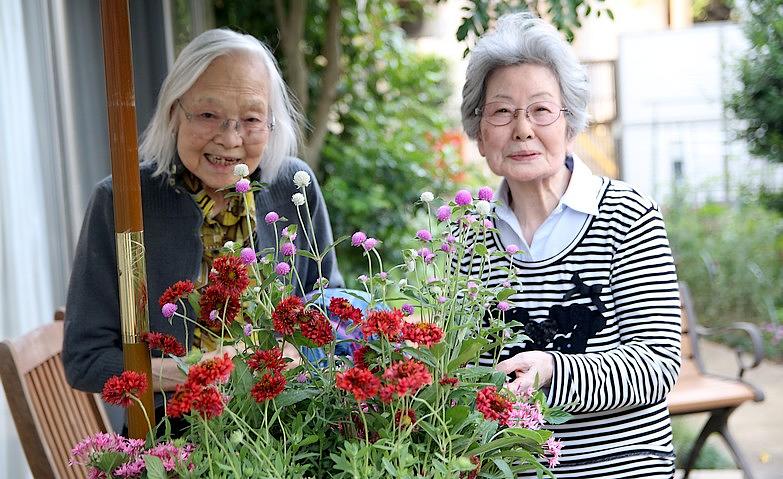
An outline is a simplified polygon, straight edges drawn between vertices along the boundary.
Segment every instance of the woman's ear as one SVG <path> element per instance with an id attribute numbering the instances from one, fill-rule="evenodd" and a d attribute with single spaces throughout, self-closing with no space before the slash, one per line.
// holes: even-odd
<path id="1" fill-rule="evenodd" d="M 482 157 L 485 157 L 483 142 L 482 137 L 482 132 L 483 131 L 479 130 L 476 140 L 478 149 Z"/>

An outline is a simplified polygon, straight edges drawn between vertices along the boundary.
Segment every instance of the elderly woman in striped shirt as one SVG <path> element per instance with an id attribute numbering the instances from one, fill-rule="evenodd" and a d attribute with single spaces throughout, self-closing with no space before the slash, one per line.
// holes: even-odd
<path id="1" fill-rule="evenodd" d="M 518 279 L 505 319 L 519 321 L 530 341 L 504 346 L 497 368 L 509 374 L 512 390 L 526 390 L 536 383 L 547 390 L 548 404 L 565 408 L 574 418 L 564 424 L 550 427 L 563 444 L 560 465 L 553 470 L 558 478 L 620 477 L 673 478 L 674 464 L 671 428 L 665 397 L 675 382 L 680 368 L 680 304 L 675 268 L 658 204 L 626 183 L 594 175 L 572 152 L 575 139 L 587 122 L 588 84 L 586 73 L 567 44 L 552 26 L 525 13 L 501 17 L 495 30 L 481 37 L 471 54 L 463 90 L 462 121 L 468 136 L 475 140 L 491 171 L 502 178 L 495 208 L 497 230 L 473 234 L 469 241 L 482 242 L 491 250 L 520 250 L 488 269 L 466 257 L 460 269 L 490 287 L 508 280 L 501 267 L 512 268 Z M 494 360 L 489 353 L 481 362 L 490 366 Z"/>

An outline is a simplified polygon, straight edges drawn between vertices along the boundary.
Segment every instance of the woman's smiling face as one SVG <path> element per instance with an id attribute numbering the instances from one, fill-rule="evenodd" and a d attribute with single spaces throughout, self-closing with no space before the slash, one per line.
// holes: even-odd
<path id="1" fill-rule="evenodd" d="M 490 168 L 496 175 L 504 177 L 510 182 L 523 183 L 543 180 L 552 176 L 564 167 L 565 157 L 571 145 L 566 136 L 566 120 L 563 113 L 551 124 L 545 126 L 535 125 L 527 118 L 524 110 L 520 110 L 507 126 L 493 126 L 482 116 L 478 141 L 479 151 L 486 159 Z M 544 101 L 549 102 L 561 109 L 562 103 L 559 82 L 551 70 L 545 66 L 533 64 L 520 64 L 501 67 L 493 71 L 486 81 L 485 106 L 499 102 L 507 104 L 513 109 L 523 109 L 536 102 Z"/>
<path id="2" fill-rule="evenodd" d="M 235 52 L 215 59 L 187 92 L 182 95 L 173 113 L 178 115 L 177 150 L 183 165 L 201 181 L 209 193 L 237 182 L 233 173 L 234 165 L 245 163 L 251 173 L 259 167 L 270 134 L 267 130 L 248 144 L 243 137 L 244 129 L 237 130 L 238 122 L 228 121 L 228 127 L 219 129 L 212 134 L 205 134 L 185 115 L 228 118 L 234 120 L 263 119 L 268 118 L 269 96 L 268 73 L 262 61 L 254 55 L 244 52 Z"/>

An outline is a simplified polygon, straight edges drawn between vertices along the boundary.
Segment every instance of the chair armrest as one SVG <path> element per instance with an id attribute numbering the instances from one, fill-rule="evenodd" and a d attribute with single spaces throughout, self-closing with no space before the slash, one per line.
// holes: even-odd
<path id="1" fill-rule="evenodd" d="M 697 332 L 699 336 L 712 336 L 723 332 L 735 330 L 744 332 L 749 336 L 752 346 L 752 361 L 746 360 L 746 356 L 742 351 L 735 349 L 739 369 L 737 377 L 741 380 L 745 372 L 758 366 L 763 359 L 764 355 L 763 337 L 761 332 L 757 325 L 747 322 L 736 322 L 726 327 L 716 328 L 709 328 L 702 326 L 698 326 Z"/>

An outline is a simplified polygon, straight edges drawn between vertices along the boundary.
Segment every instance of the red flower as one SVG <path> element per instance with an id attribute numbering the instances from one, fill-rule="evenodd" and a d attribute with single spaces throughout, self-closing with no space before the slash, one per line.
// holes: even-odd
<path id="1" fill-rule="evenodd" d="M 181 298 L 185 297 L 195 290 L 195 288 L 193 283 L 189 280 L 185 281 L 178 281 L 168 288 L 159 298 L 159 304 L 161 308 L 167 303 L 176 303 Z"/>
<path id="2" fill-rule="evenodd" d="M 285 377 L 281 374 L 276 372 L 274 373 L 268 373 L 264 374 L 251 390 L 251 394 L 257 403 L 261 403 L 265 401 L 273 399 L 283 392 L 286 384 Z"/>
<path id="3" fill-rule="evenodd" d="M 235 319 L 241 308 L 239 297 L 230 295 L 219 285 L 211 285 L 206 288 L 199 301 L 200 309 L 199 320 L 213 329 L 222 325 L 218 320 L 214 320 L 210 317 L 211 311 L 217 311 L 220 316 L 224 318 L 225 324 L 228 325 Z"/>
<path id="4" fill-rule="evenodd" d="M 285 335 L 293 335 L 295 327 L 299 320 L 299 318 L 304 312 L 304 304 L 301 298 L 297 296 L 289 296 L 278 303 L 272 314 L 273 326 L 276 332 Z"/>
<path id="5" fill-rule="evenodd" d="M 209 283 L 212 285 L 219 285 L 227 292 L 229 296 L 240 296 L 250 283 L 250 280 L 247 272 L 247 268 L 240 258 L 236 256 L 220 256 L 213 261 L 212 270 L 209 275 Z"/>
<path id="6" fill-rule="evenodd" d="M 341 389 L 349 392 L 353 394 L 357 402 L 365 401 L 373 397 L 378 393 L 380 386 L 380 380 L 365 368 L 354 367 L 336 375 L 336 386 Z"/>
<path id="7" fill-rule="evenodd" d="M 192 404 L 192 408 L 201 414 L 204 418 L 209 419 L 219 416 L 222 413 L 225 406 L 225 400 L 222 394 L 218 391 L 216 387 L 212 386 L 201 389 L 199 394 L 194 397 Z"/>
<path id="8" fill-rule="evenodd" d="M 175 392 L 170 400 L 166 403 L 166 414 L 172 417 L 179 417 L 190 412 L 194 401 L 204 388 L 198 385 L 186 382 L 185 384 L 180 384 L 176 386 Z"/>
<path id="9" fill-rule="evenodd" d="M 344 298 L 332 297 L 330 301 L 329 310 L 339 318 L 345 321 L 350 321 L 358 325 L 362 319 L 362 311 L 356 307 L 352 306 L 348 300 Z"/>
<path id="10" fill-rule="evenodd" d="M 187 383 L 203 386 L 207 386 L 216 382 L 221 383 L 225 383 L 228 379 L 232 371 L 234 366 L 232 361 L 226 352 L 222 357 L 218 356 L 201 362 L 190 367 L 188 374 Z"/>
<path id="11" fill-rule="evenodd" d="M 487 420 L 493 420 L 503 425 L 507 425 L 513 406 L 512 402 L 498 393 L 495 386 L 488 386 L 478 391 L 476 399 L 476 410 L 482 413 Z"/>
<path id="12" fill-rule="evenodd" d="M 190 412 L 191 410 L 195 410 L 208 420 L 218 416 L 222 413 L 225 406 L 225 399 L 215 386 L 205 386 L 189 382 L 177 386 L 173 398 L 167 402 L 166 409 L 167 414 L 172 417 L 179 417 Z"/>
<path id="13" fill-rule="evenodd" d="M 429 371 L 424 364 L 413 359 L 408 359 L 392 364 L 383 374 L 383 378 L 385 382 L 380 391 L 382 401 L 388 403 L 393 399 L 394 395 L 401 396 L 408 394 L 414 394 L 423 387 L 432 383 L 432 377 Z"/>
<path id="14" fill-rule="evenodd" d="M 402 328 L 403 339 L 406 340 L 415 342 L 422 346 L 429 347 L 439 342 L 443 339 L 444 334 L 441 328 L 434 324 L 425 322 L 415 323 L 409 323 L 405 322 Z"/>
<path id="15" fill-rule="evenodd" d="M 145 374 L 133 371 L 125 371 L 120 375 L 111 377 L 105 382 L 102 395 L 106 402 L 124 407 L 128 407 L 135 398 L 139 398 L 147 390 L 147 378 Z"/>
<path id="16" fill-rule="evenodd" d="M 456 386 L 459 382 L 459 380 L 455 377 L 450 377 L 444 376 L 439 380 L 439 384 L 443 386 Z"/>
<path id="17" fill-rule="evenodd" d="M 255 371 L 264 369 L 273 372 L 281 372 L 284 370 L 286 363 L 282 356 L 282 350 L 275 348 L 267 350 L 256 350 L 247 361 L 248 366 L 251 370 Z"/>
<path id="18" fill-rule="evenodd" d="M 316 309 L 310 309 L 302 316 L 300 316 L 300 328 L 303 336 L 311 340 L 316 346 L 320 347 L 330 342 L 334 339 L 334 333 L 329 321 L 321 312 Z"/>
<path id="19" fill-rule="evenodd" d="M 394 339 L 400 334 L 402 326 L 403 312 L 397 308 L 392 310 L 374 310 L 369 313 L 362 327 L 362 331 L 366 337 L 377 333 L 385 336 L 390 339 Z"/>
<path id="20" fill-rule="evenodd" d="M 397 410 L 395 417 L 395 423 L 398 427 L 403 428 L 412 427 L 416 423 L 417 417 L 415 413 L 412 409 L 407 409 L 403 412 L 402 410 Z"/>
<path id="21" fill-rule="evenodd" d="M 368 365 L 366 361 L 366 355 L 370 348 L 366 346 L 361 346 L 353 352 L 352 357 L 354 363 L 354 367 L 358 368 L 369 369 Z"/>
<path id="22" fill-rule="evenodd" d="M 150 349 L 155 349 L 160 350 L 163 355 L 184 356 L 186 352 L 184 347 L 174 336 L 158 332 L 148 332 L 142 334 L 142 340 L 147 344 Z"/>

